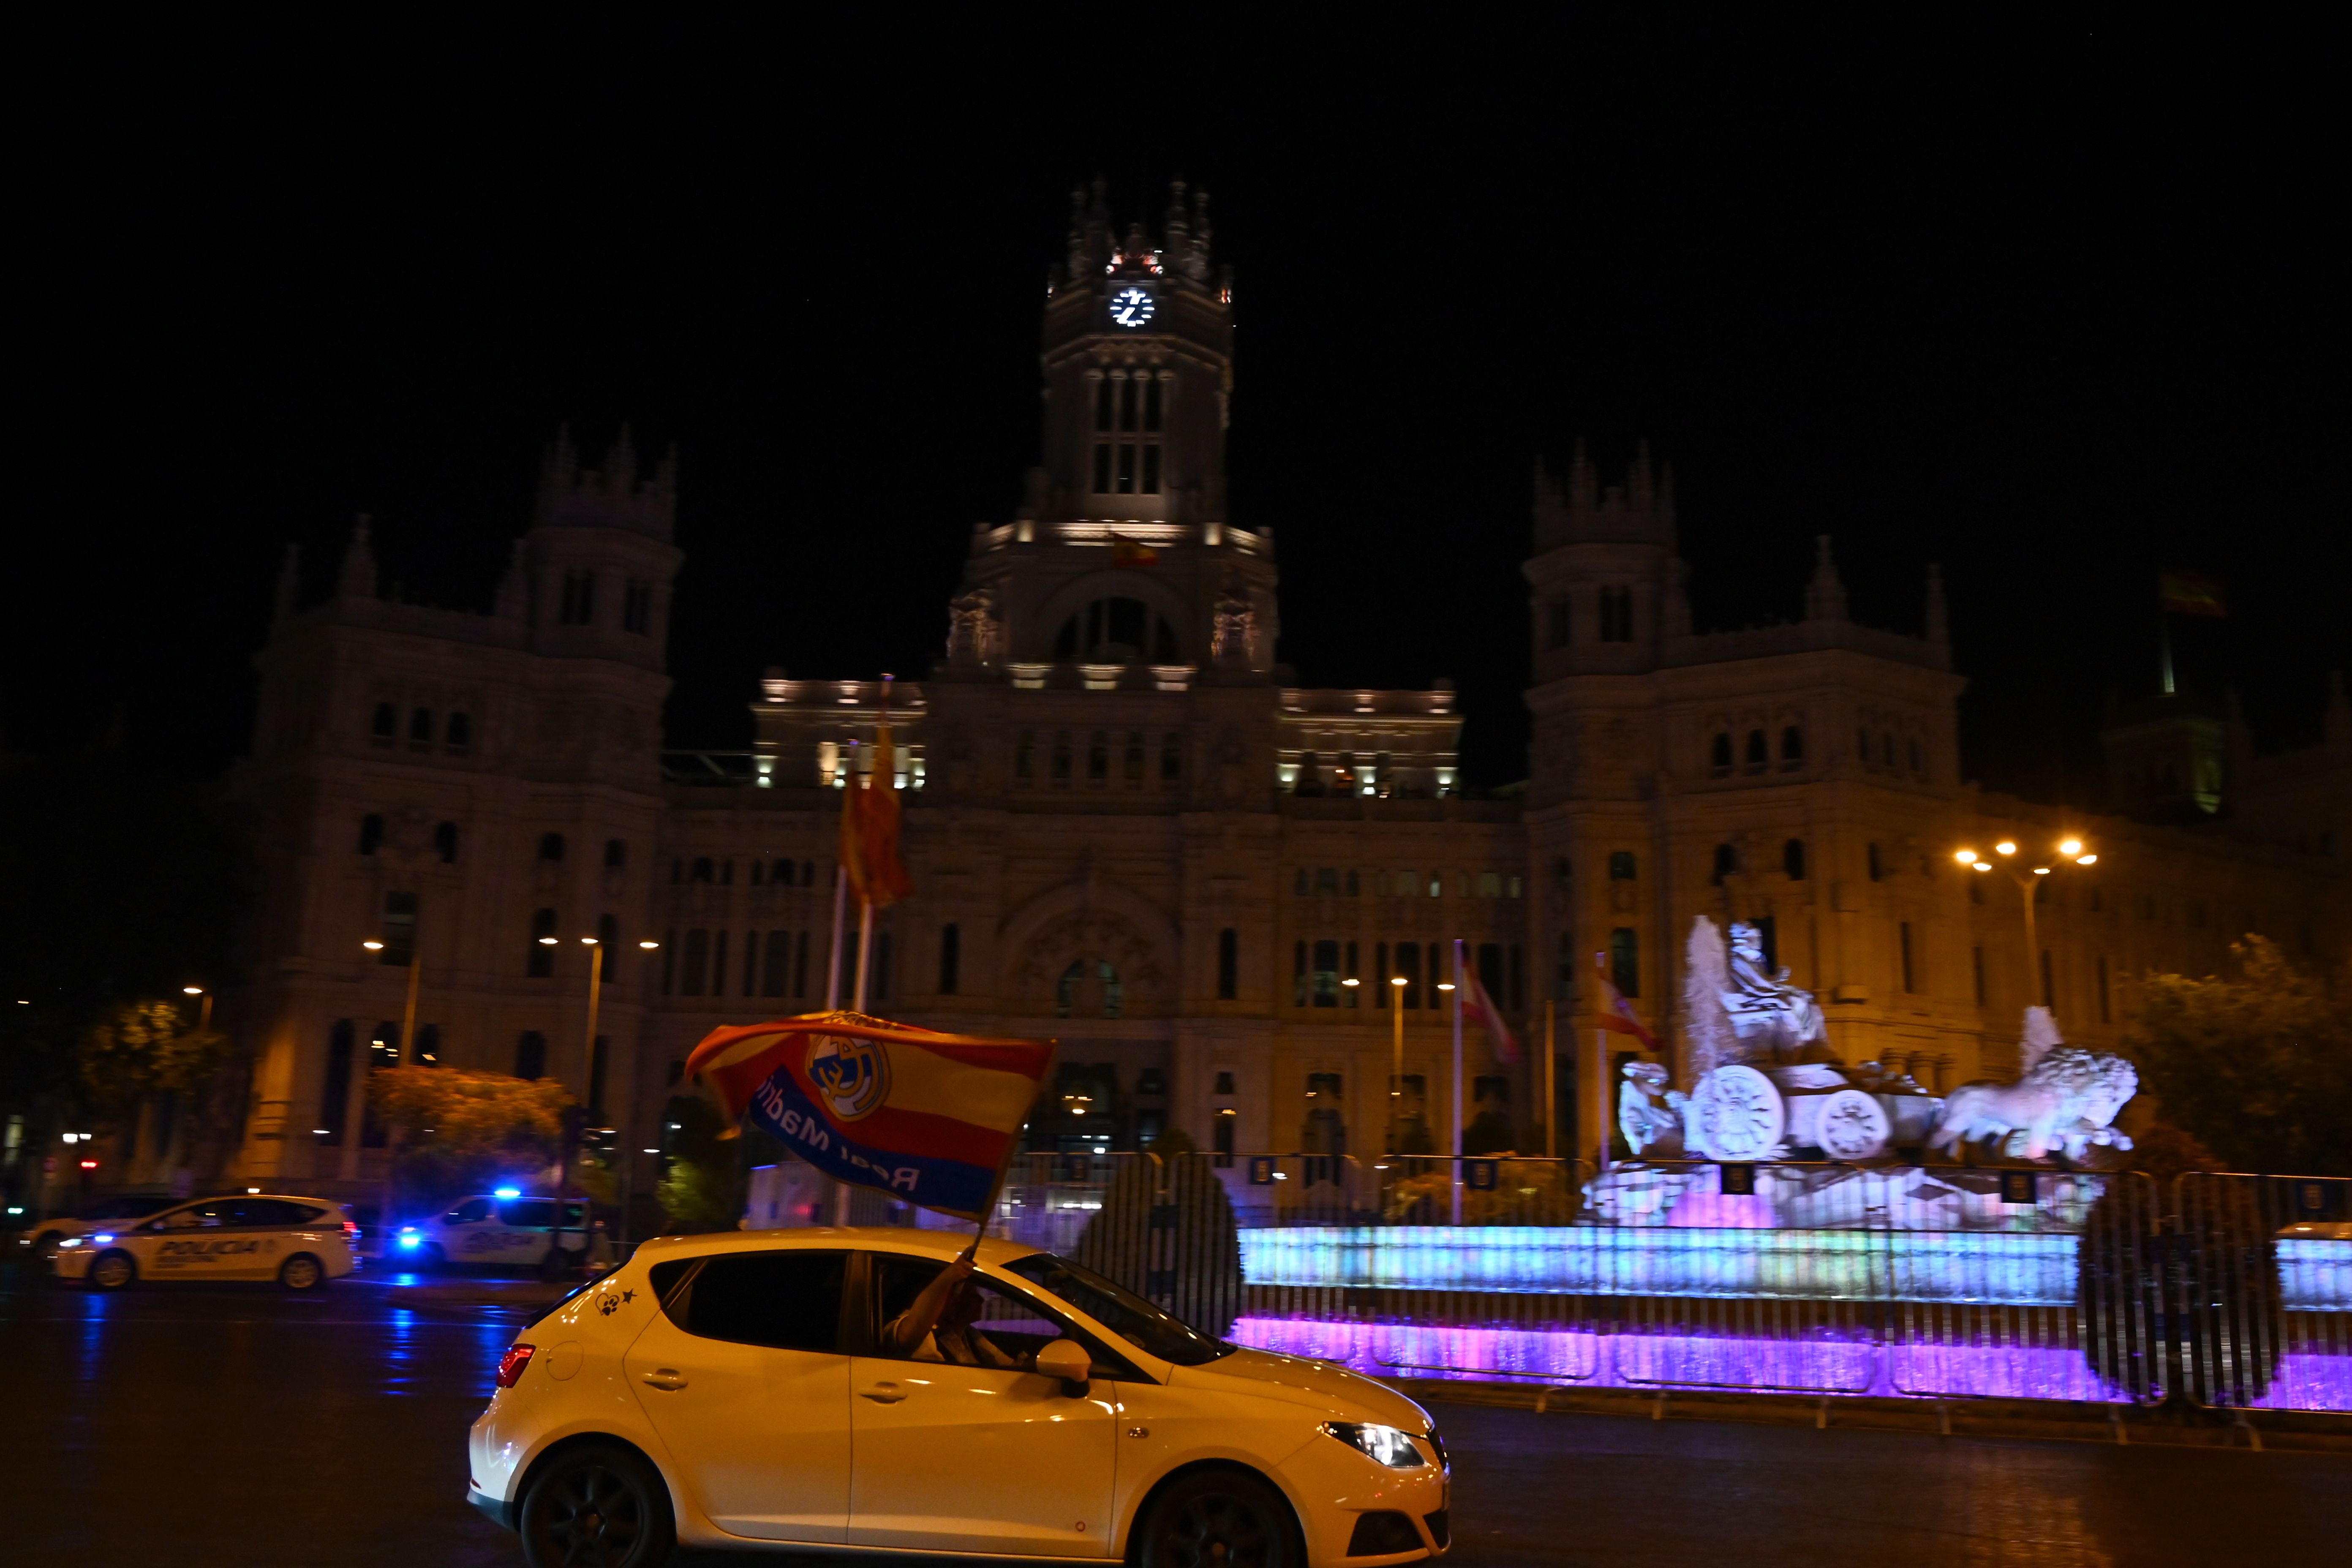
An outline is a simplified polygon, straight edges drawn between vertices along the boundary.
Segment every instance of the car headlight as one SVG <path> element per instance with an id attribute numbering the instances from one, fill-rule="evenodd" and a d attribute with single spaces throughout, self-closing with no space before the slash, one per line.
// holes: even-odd
<path id="1" fill-rule="evenodd" d="M 77 1237 L 60 1238 L 57 1244 L 60 1249 L 79 1247 L 83 1245 L 83 1238 Z"/>
<path id="2" fill-rule="evenodd" d="M 1386 1467 L 1402 1469 L 1423 1468 L 1429 1463 L 1411 1436 L 1402 1430 L 1382 1424 L 1324 1423 L 1320 1430 L 1354 1447 Z"/>

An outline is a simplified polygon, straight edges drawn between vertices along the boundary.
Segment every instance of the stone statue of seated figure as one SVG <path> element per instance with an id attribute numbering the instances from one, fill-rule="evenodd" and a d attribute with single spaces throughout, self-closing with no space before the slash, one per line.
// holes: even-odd
<path id="1" fill-rule="evenodd" d="M 1656 1063 L 1637 1061 L 1625 1064 L 1619 1101 L 1619 1124 L 1633 1159 L 1677 1157 L 1682 1152 L 1682 1108 L 1687 1097 L 1681 1092 L 1665 1089 L 1668 1075 L 1664 1067 Z M 1665 1104 L 1656 1102 L 1662 1094 Z"/>

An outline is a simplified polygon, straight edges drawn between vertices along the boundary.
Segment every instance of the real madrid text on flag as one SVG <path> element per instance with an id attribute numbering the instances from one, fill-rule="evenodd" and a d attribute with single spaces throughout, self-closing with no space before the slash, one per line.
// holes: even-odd
<path id="1" fill-rule="evenodd" d="M 730 1121 L 747 1115 L 800 1157 L 837 1179 L 871 1186 L 939 1212 L 979 1221 L 1037 1096 L 1055 1048 L 1050 1040 L 951 1036 L 839 1010 L 712 1031 L 690 1053 L 686 1071 L 712 1087 Z"/>

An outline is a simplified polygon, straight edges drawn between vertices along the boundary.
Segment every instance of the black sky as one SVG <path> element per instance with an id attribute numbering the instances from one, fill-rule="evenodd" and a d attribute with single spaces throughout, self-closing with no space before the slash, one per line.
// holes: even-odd
<path id="1" fill-rule="evenodd" d="M 1347 12 L 1286 37 L 1088 9 L 1031 12 L 1020 31 L 927 32 L 917 13 L 877 34 L 702 30 L 548 12 L 494 31 L 448 16 L 375 31 L 130 27 L 49 37 L 20 55 L 15 487 L 5 743 L 71 745 L 113 714 L 157 764 L 215 772 L 242 750 L 277 553 L 294 540 L 321 593 L 353 512 L 374 513 L 378 556 L 411 598 L 485 606 L 551 430 L 567 420 L 592 449 L 630 420 L 643 444 L 683 452 L 673 743 L 740 747 L 757 673 L 919 674 L 938 653 L 970 523 L 1009 516 L 1035 447 L 1035 317 L 1074 182 L 1103 174 L 1124 216 L 1179 174 L 1211 191 L 1219 253 L 1238 270 L 1233 506 L 1240 521 L 1277 530 L 1286 659 L 1310 683 L 1461 685 L 1474 780 L 1520 776 L 1528 467 L 1582 435 L 1612 469 L 1644 438 L 1676 471 L 1699 622 L 1719 626 L 1796 614 L 1816 532 L 1832 533 L 1861 619 L 1916 629 L 1927 563 L 1945 563 L 1961 670 L 1967 773 L 2038 797 L 2094 801 L 2100 702 L 2153 688 L 2158 563 L 2202 567 L 2226 582 L 2235 615 L 2183 647 L 2192 677 L 2236 684 L 2263 746 L 2313 739 L 2327 668 L 2347 664 L 2343 123 L 2339 39 L 2263 18 L 2192 26 L 2143 10 L 1914 16 L 1897 31 L 1843 12 L 1724 23 L 1693 14 L 1425 34 L 1404 13 Z"/>

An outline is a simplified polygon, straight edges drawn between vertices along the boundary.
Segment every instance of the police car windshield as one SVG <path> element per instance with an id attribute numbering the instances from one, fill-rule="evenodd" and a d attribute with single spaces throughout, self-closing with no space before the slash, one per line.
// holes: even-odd
<path id="1" fill-rule="evenodd" d="M 1009 1270 L 1104 1324 L 1151 1355 L 1180 1365 L 1198 1365 L 1231 1354 L 1237 1347 L 1200 1331 L 1149 1300 L 1067 1259 L 1047 1254 L 1035 1254 L 1007 1265 Z"/>
<path id="2" fill-rule="evenodd" d="M 183 1200 L 167 1197 L 128 1196 L 110 1199 L 82 1210 L 76 1217 L 85 1220 L 113 1220 L 145 1217 Z"/>

